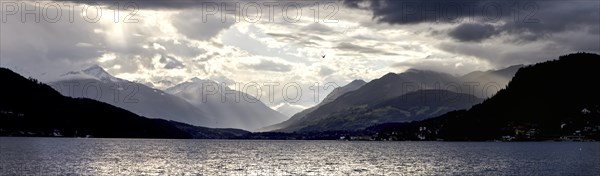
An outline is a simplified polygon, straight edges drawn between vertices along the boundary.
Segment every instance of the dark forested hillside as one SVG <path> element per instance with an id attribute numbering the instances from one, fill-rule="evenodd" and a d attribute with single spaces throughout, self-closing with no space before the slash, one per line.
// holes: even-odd
<path id="1" fill-rule="evenodd" d="M 506 88 L 500 91 L 494 96 L 480 104 L 474 106 L 467 111 L 457 111 L 448 113 L 439 117 L 409 124 L 381 125 L 377 127 L 371 128 L 381 132 L 380 134 L 389 137 L 401 139 L 423 139 L 432 140 L 436 139 L 453 140 L 493 140 L 497 139 L 514 140 L 537 140 L 567 138 L 576 139 L 599 138 L 600 130 L 600 86 L 597 82 L 600 74 L 600 56 L 595 54 L 583 53 L 565 55 L 558 59 L 521 68 Z"/>

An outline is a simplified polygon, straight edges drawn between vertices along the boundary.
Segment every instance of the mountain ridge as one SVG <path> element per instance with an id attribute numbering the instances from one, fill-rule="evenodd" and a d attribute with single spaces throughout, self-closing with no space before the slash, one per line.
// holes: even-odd
<path id="1" fill-rule="evenodd" d="M 203 84 L 209 84 L 218 90 L 222 86 L 215 81 L 202 79 L 195 77 L 166 89 L 165 91 L 149 87 L 145 85 L 114 77 L 107 72 L 99 65 L 94 65 L 88 68 L 63 74 L 63 78 L 58 81 L 50 83 L 56 90 L 67 96 L 91 98 L 123 108 L 140 115 L 152 118 L 158 118 L 214 128 L 237 128 L 247 130 L 252 130 L 286 120 L 285 116 L 271 109 L 258 100 L 250 95 L 224 87 L 225 90 L 239 94 L 239 98 L 254 98 L 255 102 L 248 103 L 244 101 L 228 102 L 222 102 L 220 97 L 213 96 L 204 103 L 201 92 Z M 227 100 L 232 99 L 229 95 Z M 186 92 L 187 88 L 192 90 Z"/>
<path id="2" fill-rule="evenodd" d="M 401 95 L 387 100 L 371 106 L 361 105 L 363 106 L 355 106 L 324 116 L 318 116 L 311 119 L 298 126 L 294 126 L 286 128 L 282 131 L 288 132 L 293 131 L 309 132 L 316 131 L 335 131 L 344 130 L 349 131 L 362 130 L 370 126 L 383 123 L 398 122 L 404 122 L 419 121 L 431 117 L 438 116 L 450 111 L 468 108 L 482 101 L 481 99 L 469 94 L 457 93 L 446 90 L 428 89 L 430 90 L 419 90 Z"/>
<path id="3" fill-rule="evenodd" d="M 522 66 L 516 65 L 498 70 L 493 70 L 482 72 L 477 76 L 467 76 L 468 74 L 461 76 L 453 76 L 449 74 L 427 70 L 411 69 L 399 74 L 393 73 L 388 73 L 377 79 L 375 79 L 365 84 L 356 90 L 342 94 L 332 101 L 324 103 L 292 116 L 293 122 L 287 122 L 279 127 L 276 131 L 291 132 L 295 130 L 299 130 L 298 126 L 304 126 L 302 121 L 318 119 L 325 119 L 332 114 L 342 112 L 353 107 L 365 106 L 367 107 L 376 105 L 389 99 L 403 95 L 407 93 L 425 89 L 449 89 L 459 93 L 465 93 L 471 89 L 473 94 L 478 95 L 477 97 L 484 98 L 486 94 L 489 90 L 494 91 L 491 87 L 484 90 L 473 89 L 476 85 L 494 87 L 499 90 L 503 84 L 507 84 L 515 71 Z M 496 84 L 490 85 L 487 83 L 481 83 L 482 76 L 491 80 L 487 80 Z"/>
<path id="4" fill-rule="evenodd" d="M 183 138 L 187 139 L 196 138 L 208 139 L 213 138 L 232 138 L 250 133 L 244 130 L 234 129 L 223 129 L 209 128 L 190 125 L 179 122 L 160 119 L 150 119 L 133 113 L 121 108 L 95 100 L 84 98 L 73 98 L 61 95 L 57 90 L 32 78 L 27 79 L 11 70 L 4 68 L 0 68 L 0 81 L 10 83 L 10 86 L 0 86 L 0 136 L 30 136 L 53 137 L 89 137 L 112 138 Z"/>
<path id="5" fill-rule="evenodd" d="M 88 68 L 75 72 L 70 72 L 58 81 L 49 83 L 52 87 L 63 95 L 72 97 L 87 98 L 93 99 L 123 108 L 139 115 L 151 118 L 158 118 L 187 123 L 195 125 L 211 127 L 214 121 L 213 117 L 207 116 L 203 112 L 187 102 L 177 97 L 157 89 L 152 88 L 140 83 L 133 82 L 118 78 L 111 75 L 98 65 L 95 65 Z"/>
<path id="6" fill-rule="evenodd" d="M 284 121 L 290 118 L 272 109 L 263 103 L 257 98 L 249 94 L 228 88 L 223 84 L 210 80 L 205 80 L 197 78 L 193 78 L 189 80 L 166 89 L 167 92 L 184 100 L 195 106 L 205 113 L 209 116 L 215 117 L 215 122 L 214 127 L 221 127 L 238 128 L 252 131 L 257 129 Z M 220 124 L 228 124 L 228 126 L 223 126 Z"/>
<path id="7" fill-rule="evenodd" d="M 366 84 L 365 80 L 359 80 L 357 79 L 344 86 L 336 88 L 329 94 L 321 102 L 314 106 L 301 111 L 291 116 L 288 120 L 272 125 L 261 128 L 257 130 L 262 132 L 267 131 L 272 131 L 281 129 L 289 126 L 295 123 L 299 123 L 303 119 L 305 115 L 310 113 L 315 110 L 319 107 L 332 101 L 346 93 L 353 91 L 357 89 Z"/>

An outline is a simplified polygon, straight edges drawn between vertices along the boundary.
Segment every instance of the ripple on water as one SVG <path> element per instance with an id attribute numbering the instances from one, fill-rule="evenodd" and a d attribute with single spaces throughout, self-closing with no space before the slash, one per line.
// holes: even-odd
<path id="1" fill-rule="evenodd" d="M 332 141 L 238 141 L 216 140 L 152 140 L 130 139 L 77 139 L 55 138 L 0 138 L 0 175 L 185 175 L 404 175 L 408 174 L 429 175 L 532 175 L 600 175 L 600 143 L 562 143 L 550 142 L 513 143 L 425 142 L 354 142 Z"/>

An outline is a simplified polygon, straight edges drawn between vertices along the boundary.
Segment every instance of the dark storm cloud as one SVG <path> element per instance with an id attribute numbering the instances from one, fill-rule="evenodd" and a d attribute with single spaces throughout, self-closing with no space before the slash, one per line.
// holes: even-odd
<path id="1" fill-rule="evenodd" d="M 256 11 L 254 6 L 259 5 L 261 10 L 266 14 L 269 9 L 267 8 L 273 8 L 280 11 L 281 8 L 286 8 L 283 6 L 295 6 L 299 7 L 312 6 L 315 2 L 328 3 L 337 1 L 306 0 L 287 1 L 273 0 L 255 0 L 251 1 L 241 0 L 132 0 L 60 0 L 52 0 L 57 1 L 71 2 L 81 4 L 98 5 L 115 6 L 116 3 L 122 7 L 126 6 L 141 9 L 171 10 L 175 9 L 177 10 L 184 9 L 203 8 L 211 11 L 213 7 L 221 8 L 234 9 L 237 3 L 238 8 L 241 9 L 248 10 L 248 14 Z"/>
<path id="2" fill-rule="evenodd" d="M 489 24 L 467 23 L 460 25 L 449 32 L 448 35 L 457 40 L 465 42 L 478 42 L 483 40 L 489 38 L 498 33 L 495 28 L 495 27 Z"/>
<path id="3" fill-rule="evenodd" d="M 494 23 L 500 21 L 504 23 L 493 30 L 508 34 L 517 35 L 525 35 L 524 40 L 535 40 L 540 38 L 549 34 L 573 30 L 586 29 L 590 31 L 597 31 L 600 26 L 600 1 L 577 0 L 573 1 L 511 1 L 489 0 L 429 0 L 425 1 L 407 0 L 384 0 L 376 1 L 354 0 L 345 0 L 343 4 L 351 8 L 367 9 L 373 12 L 373 19 L 383 23 L 396 24 L 413 24 L 426 22 L 439 23 Z M 451 36 L 457 39 L 479 39 L 490 35 L 489 31 L 492 31 L 490 26 L 480 29 L 488 32 L 480 32 L 476 35 L 463 35 L 461 31 L 470 30 L 474 30 L 474 26 L 467 27 L 463 26 L 458 27 L 462 29 L 455 29 Z M 361 4 L 368 4 L 362 7 Z"/>
<path id="4" fill-rule="evenodd" d="M 539 6 L 538 11 L 533 16 L 539 20 L 531 22 L 511 22 L 500 26 L 498 30 L 511 34 L 527 34 L 534 37 L 525 37 L 522 39 L 531 41 L 560 32 L 581 30 L 586 31 L 596 31 L 600 29 L 600 1 L 551 1 L 547 2 L 538 2 Z M 600 33 L 589 33 L 592 35 L 597 35 Z"/>
<path id="5" fill-rule="evenodd" d="M 113 6 L 117 1 L 122 5 L 128 4 L 132 4 L 138 8 L 145 9 L 181 9 L 202 7 L 204 3 L 207 6 L 217 3 L 218 6 L 221 3 L 227 3 L 229 4 L 233 1 L 209 0 L 160 0 L 138 1 L 114 0 L 53 0 L 56 1 L 63 1 L 77 3 L 88 4 L 92 5 L 99 4 Z"/>
<path id="6" fill-rule="evenodd" d="M 507 18 L 512 18 L 509 20 L 519 20 L 519 22 L 532 23 L 536 23 L 545 20 L 555 20 L 565 22 L 568 20 L 575 20 L 571 17 L 577 17 L 576 21 L 584 21 L 589 22 L 590 18 L 594 18 L 593 15 L 597 15 L 597 11 L 599 3 L 595 1 L 585 0 L 576 0 L 570 1 L 566 0 L 536 1 L 517 1 L 495 0 L 381 0 L 377 1 L 359 0 L 344 0 L 344 5 L 351 8 L 356 8 L 367 9 L 373 12 L 373 18 L 381 22 L 393 24 L 406 24 L 426 22 L 465 22 L 464 20 L 484 22 L 494 22 L 500 20 L 507 20 Z M 367 4 L 366 7 L 356 5 L 360 3 Z M 557 18 L 548 18 L 550 17 L 559 17 Z M 574 13 L 575 12 L 580 12 L 580 14 Z M 467 18 L 461 20 L 460 18 Z"/>

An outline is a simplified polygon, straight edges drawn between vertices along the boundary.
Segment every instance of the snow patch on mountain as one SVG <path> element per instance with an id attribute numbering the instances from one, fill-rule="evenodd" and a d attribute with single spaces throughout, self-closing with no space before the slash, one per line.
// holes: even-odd
<path id="1" fill-rule="evenodd" d="M 57 80 L 51 81 L 54 82 L 66 80 L 85 79 L 93 79 L 101 81 L 106 83 L 107 82 L 125 82 L 127 81 L 113 76 L 104 70 L 101 66 L 97 65 L 93 65 L 93 66 L 83 69 L 79 71 L 71 71 L 61 75 Z"/>

